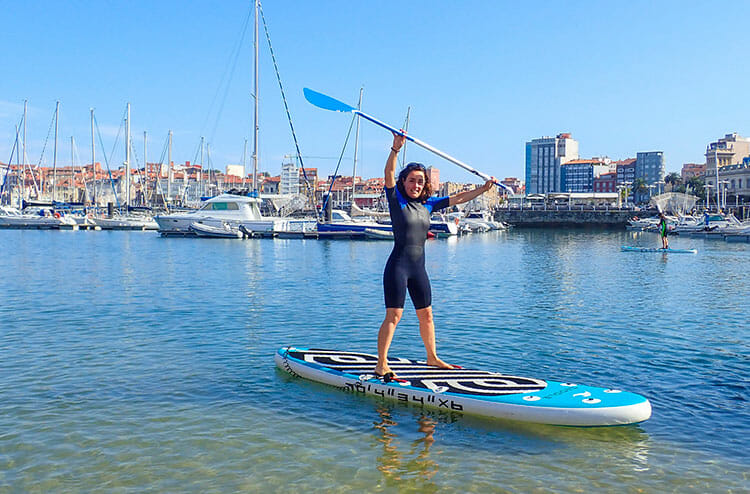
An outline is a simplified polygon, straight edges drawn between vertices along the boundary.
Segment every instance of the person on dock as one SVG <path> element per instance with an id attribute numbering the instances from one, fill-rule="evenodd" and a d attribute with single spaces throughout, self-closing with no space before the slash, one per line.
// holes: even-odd
<path id="1" fill-rule="evenodd" d="M 419 163 L 410 163 L 401 171 L 396 179 L 396 169 L 398 154 L 405 142 L 405 136 L 394 133 L 393 141 L 385 167 L 385 192 L 388 202 L 394 238 L 394 246 L 386 264 L 383 277 L 386 311 L 386 315 L 378 333 L 378 360 L 374 373 L 388 382 L 396 378 L 387 361 L 388 353 L 396 327 L 402 317 L 407 289 L 414 305 L 419 322 L 420 334 L 426 350 L 428 365 L 444 368 L 458 368 L 439 359 L 436 351 L 435 330 L 431 302 L 431 287 L 425 268 L 424 246 L 430 224 L 431 212 L 467 202 L 490 190 L 497 179 L 493 177 L 482 186 L 447 197 L 432 197 L 432 190 L 425 166 Z"/>
<path id="2" fill-rule="evenodd" d="M 668 228 L 667 221 L 666 217 L 663 212 L 659 212 L 659 223 L 658 228 L 660 233 L 662 244 L 662 249 L 666 250 L 669 248 L 667 236 L 668 234 Z"/>

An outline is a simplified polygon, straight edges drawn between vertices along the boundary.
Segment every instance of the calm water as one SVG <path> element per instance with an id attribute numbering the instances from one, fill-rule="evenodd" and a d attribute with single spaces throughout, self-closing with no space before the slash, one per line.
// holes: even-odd
<path id="1" fill-rule="evenodd" d="M 518 230 L 428 242 L 427 261 L 432 280 L 440 355 L 447 361 L 499 371 L 634 390 L 652 399 L 653 419 L 637 426 L 588 429 L 516 424 L 423 410 L 346 394 L 335 389 L 289 377 L 273 366 L 274 350 L 289 344 L 375 352 L 376 331 L 383 315 L 381 272 L 390 248 L 389 242 L 165 239 L 153 233 L 0 231 L 0 408 L 0 491 L 279 491 L 283 489 L 346 492 L 557 491 L 736 492 L 750 489 L 750 414 L 748 407 L 750 364 L 750 245 L 673 237 L 671 246 L 700 249 L 698 255 L 620 253 L 620 245 L 657 245 L 657 235 L 616 232 Z M 409 305 L 392 347 L 393 356 L 423 357 L 416 319 Z"/>

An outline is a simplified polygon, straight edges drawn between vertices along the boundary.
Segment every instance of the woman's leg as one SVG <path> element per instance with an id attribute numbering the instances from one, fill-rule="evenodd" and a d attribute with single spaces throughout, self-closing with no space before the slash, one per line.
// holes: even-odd
<path id="1" fill-rule="evenodd" d="M 396 327 L 402 316 L 403 312 L 403 308 L 387 308 L 385 318 L 379 330 L 378 337 L 378 362 L 375 369 L 376 373 L 383 375 L 391 371 L 387 363 L 388 351 L 394 335 Z"/>
<path id="2" fill-rule="evenodd" d="M 435 330 L 432 310 L 431 305 L 422 309 L 417 309 L 416 313 L 419 320 L 420 332 L 427 354 L 427 364 L 433 366 L 450 369 L 455 368 L 451 365 L 446 363 L 437 357 L 436 348 Z"/>

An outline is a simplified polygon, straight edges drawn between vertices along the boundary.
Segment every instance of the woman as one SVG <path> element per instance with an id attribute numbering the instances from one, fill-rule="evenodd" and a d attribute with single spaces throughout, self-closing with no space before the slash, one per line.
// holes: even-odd
<path id="1" fill-rule="evenodd" d="M 430 223 L 431 212 L 470 201 L 490 189 L 495 181 L 494 176 L 481 187 L 448 197 L 437 198 L 432 196 L 432 191 L 424 164 L 410 163 L 400 172 L 397 181 L 395 174 L 398 154 L 405 141 L 405 137 L 394 133 L 393 143 L 385 167 L 385 190 L 390 212 L 394 237 L 394 247 L 385 267 L 383 279 L 386 308 L 386 315 L 378 333 L 378 361 L 374 373 L 388 382 L 396 378 L 387 361 L 388 352 L 397 324 L 401 320 L 407 289 L 414 305 L 419 322 L 420 332 L 427 354 L 427 364 L 441 368 L 455 368 L 437 357 L 435 333 L 431 303 L 431 286 L 425 269 L 424 246 Z"/>
<path id="2" fill-rule="evenodd" d="M 662 249 L 669 249 L 667 236 L 668 234 L 668 226 L 666 217 L 663 212 L 659 212 L 659 223 L 658 228 L 660 233 L 662 244 Z"/>

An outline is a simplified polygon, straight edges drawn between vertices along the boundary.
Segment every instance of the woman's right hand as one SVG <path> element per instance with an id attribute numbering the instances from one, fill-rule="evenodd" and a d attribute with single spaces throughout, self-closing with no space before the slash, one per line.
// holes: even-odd
<path id="1" fill-rule="evenodd" d="M 392 148 L 397 152 L 401 151 L 400 150 L 403 146 L 406 140 L 406 139 L 405 135 L 399 134 L 394 132 L 393 135 L 393 141 Z"/>

